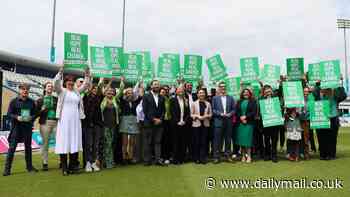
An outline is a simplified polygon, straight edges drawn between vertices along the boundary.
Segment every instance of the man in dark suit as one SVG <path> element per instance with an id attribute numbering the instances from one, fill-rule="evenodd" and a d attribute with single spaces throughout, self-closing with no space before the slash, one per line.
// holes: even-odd
<path id="1" fill-rule="evenodd" d="M 163 122 L 165 114 L 165 102 L 163 97 L 159 95 L 160 87 L 160 82 L 157 80 L 153 80 L 151 83 L 151 91 L 143 97 L 143 101 L 142 105 L 144 114 L 145 115 L 144 122 L 143 143 L 144 141 L 144 158 L 146 166 L 152 165 L 152 146 L 154 146 L 155 160 L 156 165 L 164 165 L 164 163 L 161 159 L 161 144 L 163 129 Z"/>
<path id="2" fill-rule="evenodd" d="M 220 153 L 222 149 L 223 141 L 224 138 L 225 146 L 225 155 L 226 159 L 230 161 L 231 151 L 231 143 L 233 128 L 232 117 L 235 112 L 235 102 L 233 97 L 226 95 L 226 88 L 224 82 L 220 82 L 218 89 L 218 95 L 213 97 L 212 102 L 212 108 L 214 120 L 214 136 L 213 151 L 214 163 L 216 164 L 220 162 Z"/>

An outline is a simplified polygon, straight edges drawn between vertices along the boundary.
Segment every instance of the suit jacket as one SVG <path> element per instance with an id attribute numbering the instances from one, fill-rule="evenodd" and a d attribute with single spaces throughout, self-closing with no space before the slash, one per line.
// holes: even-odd
<path id="1" fill-rule="evenodd" d="M 214 96 L 212 99 L 212 108 L 214 120 L 214 126 L 217 127 L 221 127 L 223 124 L 223 118 L 220 113 L 224 113 L 224 111 L 222 103 L 221 96 Z M 233 97 L 227 95 L 226 98 L 226 113 L 229 114 L 229 118 L 231 119 L 236 110 L 235 109 L 235 102 L 233 98 Z"/>
<path id="2" fill-rule="evenodd" d="M 191 107 L 192 107 L 192 112 L 191 116 L 193 120 L 192 125 L 192 127 L 200 127 L 201 125 L 201 121 L 197 119 L 195 120 L 194 116 L 200 116 L 200 109 L 199 100 L 198 100 L 194 102 Z M 205 127 L 210 127 L 210 120 L 212 116 L 212 111 L 211 104 L 209 102 L 205 101 L 206 107 L 204 112 L 204 116 L 207 118 L 203 120 L 203 123 Z"/>
<path id="3" fill-rule="evenodd" d="M 16 142 L 23 142 L 27 139 L 31 140 L 32 134 L 32 129 L 35 118 L 35 117 L 38 113 L 37 114 L 35 103 L 32 99 L 28 98 L 25 100 L 23 100 L 18 97 L 13 99 L 12 99 L 9 105 L 8 111 L 7 113 L 8 117 L 10 117 L 11 121 L 11 125 L 10 134 L 8 137 L 8 141 L 12 143 L 12 140 L 16 140 Z M 25 109 L 30 110 L 30 115 L 33 119 L 29 122 L 19 122 L 17 119 L 18 116 L 21 116 L 21 109 Z"/>
<path id="4" fill-rule="evenodd" d="M 159 95 L 158 96 L 158 106 L 157 106 L 152 93 L 148 93 L 143 97 L 143 101 L 142 103 L 143 111 L 145 116 L 144 121 L 144 126 L 146 127 L 155 126 L 153 122 L 154 117 L 155 118 L 158 118 L 162 120 L 163 121 L 164 120 L 165 112 L 165 101 L 163 97 Z"/>
<path id="5" fill-rule="evenodd" d="M 257 112 L 257 104 L 255 100 L 249 100 L 246 112 L 247 113 L 243 114 L 241 114 L 241 101 L 238 101 L 237 104 L 237 110 L 236 108 L 237 114 L 236 112 L 238 120 L 240 121 L 240 116 L 244 116 L 245 115 L 247 118 L 247 123 L 250 124 L 254 124 Z"/>
<path id="6" fill-rule="evenodd" d="M 198 98 L 197 99 L 197 94 L 195 93 L 191 93 L 192 99 L 194 103 Z M 185 92 L 185 96 L 188 100 L 189 99 L 189 95 L 186 93 Z"/>
<path id="7" fill-rule="evenodd" d="M 181 114 L 180 105 L 178 100 L 177 97 L 173 97 L 175 98 L 171 98 L 170 102 L 171 120 L 171 124 L 175 126 L 180 122 Z M 190 114 L 190 109 L 189 102 L 186 98 L 184 101 L 184 114 L 183 121 L 187 124 L 189 124 L 191 119 Z"/>

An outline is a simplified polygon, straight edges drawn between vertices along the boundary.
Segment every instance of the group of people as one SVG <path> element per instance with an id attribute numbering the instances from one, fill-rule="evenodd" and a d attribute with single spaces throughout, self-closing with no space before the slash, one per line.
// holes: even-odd
<path id="1" fill-rule="evenodd" d="M 87 173 L 113 168 L 117 163 L 124 165 L 142 163 L 146 166 L 156 165 L 165 166 L 170 164 L 179 165 L 189 161 L 198 164 L 206 164 L 209 160 L 216 164 L 224 161 L 231 162 L 239 160 L 245 163 L 251 163 L 253 159 L 262 159 L 266 161 L 278 162 L 277 152 L 278 140 L 282 148 L 287 137 L 286 156 L 291 161 L 310 158 L 310 149 L 316 153 L 313 131 L 310 127 L 310 110 L 307 104 L 312 94 L 315 100 L 330 100 L 330 128 L 316 130 L 319 146 L 320 160 L 331 160 L 336 158 L 336 149 L 339 126 L 339 118 L 338 104 L 347 98 L 343 87 L 332 89 L 321 89 L 319 80 L 314 87 L 309 87 L 306 78 L 303 82 L 304 88 L 305 108 L 284 108 L 282 89 L 273 89 L 269 84 L 262 84 L 258 98 L 253 93 L 252 88 L 242 86 L 240 97 L 237 101 L 231 96 L 227 95 L 225 82 L 219 82 L 217 88 L 209 90 L 200 84 L 194 93 L 191 83 L 181 82 L 177 87 L 161 85 L 159 80 L 152 80 L 147 88 L 141 80 L 133 87 L 126 88 L 125 79 L 121 76 L 119 88 L 116 88 L 116 78 L 108 79 L 100 78 L 96 84 L 87 69 L 85 73 L 85 78 L 74 80 L 74 76 L 70 75 L 63 76 L 63 66 L 52 82 L 45 83 L 43 97 L 35 101 L 28 97 L 30 87 L 26 84 L 19 84 L 19 95 L 10 102 L 8 115 L 11 119 L 11 131 L 8 138 L 9 144 L 3 175 L 7 176 L 11 174 L 11 168 L 17 143 L 24 142 L 26 167 L 28 172 L 35 172 L 39 171 L 32 166 L 32 153 L 31 144 L 33 123 L 39 117 L 40 131 L 43 142 L 41 146 L 42 160 L 42 170 L 48 171 L 48 154 L 49 136 L 55 133 L 56 137 L 55 153 L 59 155 L 63 176 L 78 173 L 82 165 Z M 280 99 L 285 119 L 284 125 L 267 127 L 263 126 L 258 99 L 274 98 Z M 79 152 L 82 152 L 82 159 L 79 159 Z"/>

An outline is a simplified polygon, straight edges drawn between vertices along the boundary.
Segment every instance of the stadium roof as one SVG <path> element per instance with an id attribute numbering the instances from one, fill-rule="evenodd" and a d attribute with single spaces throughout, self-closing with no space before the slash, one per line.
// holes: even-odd
<path id="1" fill-rule="evenodd" d="M 59 64 L 53 64 L 49 62 L 34 58 L 26 56 L 16 54 L 12 53 L 2 50 L 0 50 L 0 61 L 9 64 L 14 65 L 12 66 L 19 65 L 25 67 L 39 69 L 44 71 L 57 72 L 60 66 Z M 69 71 L 64 73 L 68 73 L 81 75 L 82 73 L 83 72 L 75 71 Z"/>
<path id="2" fill-rule="evenodd" d="M 12 63 L 13 64 L 18 64 L 24 66 L 32 67 L 46 70 L 53 71 L 57 71 L 59 67 L 59 65 L 58 64 L 54 64 L 41 60 L 29 57 L 8 52 L 1 50 L 0 51 L 0 60 L 4 62 Z"/>

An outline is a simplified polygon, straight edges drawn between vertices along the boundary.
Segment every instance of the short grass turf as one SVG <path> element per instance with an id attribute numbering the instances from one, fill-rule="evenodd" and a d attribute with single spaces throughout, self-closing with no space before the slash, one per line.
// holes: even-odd
<path id="1" fill-rule="evenodd" d="M 16 155 L 11 176 L 7 177 L 0 176 L 0 197 L 52 197 L 56 196 L 73 197 L 82 196 L 86 197 L 133 196 L 151 197 L 190 196 L 256 196 L 260 197 L 267 196 L 274 196 L 278 197 L 289 196 L 293 197 L 298 196 L 316 196 L 320 197 L 325 196 L 329 197 L 350 196 L 350 129 L 342 128 L 338 140 L 338 148 L 337 159 L 333 161 L 319 161 L 318 155 L 314 155 L 311 161 L 289 162 L 282 158 L 277 164 L 271 162 L 257 161 L 250 164 L 244 164 L 240 162 L 230 163 L 222 163 L 217 165 L 210 163 L 206 165 L 196 165 L 191 163 L 180 166 L 158 167 L 154 166 L 146 167 L 139 165 L 120 167 L 95 173 L 85 173 L 64 177 L 61 175 L 61 171 L 57 169 L 58 163 L 56 155 L 50 153 L 49 171 L 30 174 L 25 171 L 24 156 L 21 154 Z M 342 180 L 343 189 L 229 189 L 224 189 L 220 187 L 220 179 L 242 179 L 255 180 L 260 178 L 291 179 L 300 179 L 306 177 L 310 180 L 314 179 L 327 180 L 337 179 Z M 212 177 L 216 179 L 216 188 L 209 190 L 206 186 L 205 181 L 208 177 Z M 33 163 L 37 168 L 41 167 L 40 154 L 34 154 Z M 2 171 L 5 160 L 5 155 L 0 155 L 0 166 Z"/>

